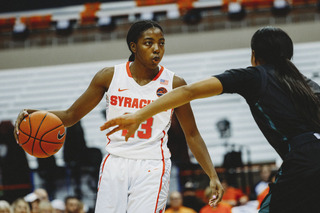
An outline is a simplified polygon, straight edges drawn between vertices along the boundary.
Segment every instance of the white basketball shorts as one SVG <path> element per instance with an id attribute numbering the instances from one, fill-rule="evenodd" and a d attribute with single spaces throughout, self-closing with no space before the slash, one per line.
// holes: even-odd
<path id="1" fill-rule="evenodd" d="M 95 209 L 95 213 L 159 213 L 164 212 L 169 191 L 169 185 L 171 166 L 171 159 L 159 160 L 129 159 L 115 156 L 108 154 L 104 158 L 101 164 L 96 204 Z"/>

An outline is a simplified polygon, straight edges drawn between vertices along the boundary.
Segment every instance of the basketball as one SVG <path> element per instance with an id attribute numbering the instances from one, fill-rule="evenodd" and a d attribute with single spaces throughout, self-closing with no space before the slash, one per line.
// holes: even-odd
<path id="1" fill-rule="evenodd" d="M 45 111 L 37 111 L 32 113 L 23 119 L 19 126 L 19 130 L 18 141 L 19 145 L 29 154 L 38 158 L 46 158 L 51 156 L 60 150 L 64 143 L 66 134 L 64 126 L 62 122 L 57 116 L 52 113 Z"/>

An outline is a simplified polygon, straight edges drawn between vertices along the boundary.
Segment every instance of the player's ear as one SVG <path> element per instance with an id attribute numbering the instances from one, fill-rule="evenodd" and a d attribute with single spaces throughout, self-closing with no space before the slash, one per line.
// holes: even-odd
<path id="1" fill-rule="evenodd" d="M 136 43 L 132 42 L 130 42 L 130 48 L 133 53 L 136 53 Z"/>

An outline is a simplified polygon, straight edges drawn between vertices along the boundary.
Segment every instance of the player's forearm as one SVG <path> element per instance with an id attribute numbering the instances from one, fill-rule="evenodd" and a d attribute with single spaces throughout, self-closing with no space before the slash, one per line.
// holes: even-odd
<path id="1" fill-rule="evenodd" d="M 193 99 L 192 98 L 189 91 L 186 86 L 182 86 L 182 87 L 177 88 L 166 94 L 162 96 L 153 102 L 135 113 L 139 120 L 139 122 L 141 122 L 153 116 L 154 115 L 166 110 L 175 108 L 185 104 L 191 101 Z"/>
<path id="2" fill-rule="evenodd" d="M 59 117 L 62 122 L 63 123 L 65 127 L 69 127 L 76 123 L 75 119 L 72 119 L 72 117 L 70 113 L 67 112 L 69 111 L 63 110 L 50 110 L 48 111 L 54 114 L 58 117 Z"/>
<path id="3" fill-rule="evenodd" d="M 187 142 L 189 147 L 191 151 L 202 168 L 210 178 L 215 178 L 217 177 L 217 173 L 216 172 L 210 156 L 208 152 L 207 148 L 201 136 L 199 136 L 198 139 L 187 139 Z"/>
<path id="4" fill-rule="evenodd" d="M 200 81 L 187 85 L 179 87 L 164 95 L 159 98 L 155 101 L 137 112 L 138 120 L 141 122 L 156 114 L 166 110 L 175 108 L 185 104 L 193 100 L 203 98 L 209 97 L 215 95 L 217 95 L 221 93 L 223 89 L 221 83 L 218 79 L 214 77 L 210 77 L 210 78 Z"/>

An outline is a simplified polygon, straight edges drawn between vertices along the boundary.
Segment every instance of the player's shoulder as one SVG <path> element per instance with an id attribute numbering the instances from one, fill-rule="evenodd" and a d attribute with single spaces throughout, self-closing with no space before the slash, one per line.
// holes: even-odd
<path id="1" fill-rule="evenodd" d="M 97 72 L 98 75 L 105 76 L 110 76 L 111 74 L 111 77 L 114 73 L 114 69 L 115 71 L 114 67 L 106 67 L 102 69 Z"/>
<path id="2" fill-rule="evenodd" d="M 96 73 L 95 78 L 106 80 L 108 79 L 112 79 L 114 72 L 114 67 L 106 67 L 100 70 Z"/>
<path id="3" fill-rule="evenodd" d="M 113 77 L 114 71 L 114 67 L 106 67 L 98 71 L 95 75 L 93 79 L 93 83 L 96 83 L 98 85 L 107 85 L 107 87 L 109 86 L 111 81 Z"/>
<path id="4" fill-rule="evenodd" d="M 179 87 L 187 84 L 185 80 L 181 77 L 175 74 L 173 78 L 173 88 Z"/>

